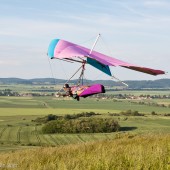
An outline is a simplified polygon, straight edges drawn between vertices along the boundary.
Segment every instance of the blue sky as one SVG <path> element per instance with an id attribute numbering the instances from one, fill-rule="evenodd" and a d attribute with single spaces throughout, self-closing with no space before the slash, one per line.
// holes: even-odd
<path id="1" fill-rule="evenodd" d="M 170 64 L 170 0 L 94 0 L 90 1 L 80 0 L 24 0 L 1 0 L 0 11 L 0 77 L 38 78 L 39 77 L 51 77 L 67 79 L 80 65 L 53 60 L 49 60 L 46 54 L 50 41 L 55 38 L 60 38 L 91 48 L 96 36 L 101 32 L 101 37 L 96 45 L 95 50 L 119 59 L 135 64 L 147 67 L 164 70 L 170 72 L 169 62 Z M 157 77 L 117 67 L 110 69 L 114 75 L 122 80 L 151 80 L 163 78 L 170 78 L 169 74 Z M 85 77 L 89 79 L 110 79 L 108 76 L 93 68 L 87 65 Z M 50 68 L 52 68 L 53 75 Z"/>

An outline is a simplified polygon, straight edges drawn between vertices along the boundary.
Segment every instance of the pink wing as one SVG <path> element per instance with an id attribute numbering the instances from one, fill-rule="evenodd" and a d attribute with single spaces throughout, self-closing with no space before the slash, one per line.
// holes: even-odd
<path id="1" fill-rule="evenodd" d="M 48 54 L 50 58 L 65 59 L 79 59 L 81 58 L 85 60 L 86 58 L 88 63 L 88 59 L 90 59 L 89 61 L 93 61 L 88 64 L 90 64 L 96 68 L 110 75 L 112 73 L 108 73 L 109 66 L 119 66 L 133 70 L 149 74 L 154 75 L 165 74 L 165 72 L 161 70 L 156 70 L 151 68 L 143 67 L 128 63 L 120 60 L 103 54 L 98 52 L 94 51 L 89 55 L 90 49 L 83 47 L 67 41 L 58 39 L 54 39 L 51 43 L 48 49 Z M 107 70 L 101 70 L 105 68 L 102 66 L 106 66 L 105 69 Z"/>

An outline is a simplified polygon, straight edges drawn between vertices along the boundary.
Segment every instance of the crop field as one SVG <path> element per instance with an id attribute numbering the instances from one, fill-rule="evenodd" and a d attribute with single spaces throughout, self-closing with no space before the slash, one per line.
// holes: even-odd
<path id="1" fill-rule="evenodd" d="M 11 97 L 13 96 L 5 97 L 0 96 L 0 151 L 14 150 L 23 148 L 39 146 L 54 146 L 81 143 L 92 141 L 96 141 L 110 139 L 114 139 L 118 135 L 126 133 L 130 134 L 153 133 L 170 133 L 170 118 L 164 116 L 165 112 L 166 114 L 170 113 L 170 107 L 162 107 L 146 105 L 142 105 L 137 102 L 132 102 L 128 100 L 95 99 L 83 99 L 78 102 L 75 100 L 64 98 L 59 99 L 54 97 L 45 96 L 41 97 Z M 43 125 L 34 123 L 33 120 L 44 115 L 53 114 L 57 115 L 72 114 L 91 111 L 102 114 L 99 117 L 109 117 L 113 113 L 119 113 L 126 110 L 136 110 L 146 115 L 141 117 L 129 116 L 131 117 L 123 116 L 114 116 L 114 119 L 118 121 L 121 127 L 120 132 L 114 133 L 104 133 L 82 134 L 42 134 L 41 129 Z M 169 104 L 170 100 L 156 100 L 153 102 L 163 102 Z M 155 111 L 158 115 L 153 116 L 150 112 Z"/>
<path id="2" fill-rule="evenodd" d="M 24 115 L 28 115 L 61 114 L 70 114 L 77 113 L 83 111 L 92 111 L 100 113 L 105 113 L 110 112 L 117 113 L 124 110 L 137 110 L 140 112 L 147 114 L 153 112 L 151 111 L 155 111 L 158 113 L 168 113 L 170 112 L 170 108 L 168 107 L 160 107 L 156 106 L 148 105 L 142 105 L 136 102 L 131 102 L 128 100 L 113 100 L 109 99 L 105 100 L 101 99 L 100 100 L 96 99 L 82 99 L 78 102 L 72 99 L 60 99 L 53 97 L 11 97 L 13 96 L 7 97 L 2 97 L 1 95 L 0 100 L 0 116 Z M 163 104 L 165 101 L 167 106 L 170 104 L 170 100 L 162 100 Z M 162 103 L 160 99 L 157 103 Z M 156 102 L 156 100 L 152 100 L 152 102 Z"/>
<path id="3" fill-rule="evenodd" d="M 140 104 L 140 100 L 128 100 L 124 99 L 120 100 L 116 99 L 98 99 L 92 98 L 82 99 L 78 102 L 70 98 L 57 98 L 50 96 L 31 97 L 29 96 L 25 97 L 17 96 L 19 97 L 9 96 L 0 96 L 0 152 L 9 152 L 14 150 L 18 150 L 39 147 L 60 146 L 72 144 L 78 144 L 96 141 L 110 140 L 118 138 L 121 138 L 121 136 L 128 135 L 130 136 L 144 134 L 155 134 L 159 133 L 166 134 L 170 133 L 170 117 L 163 115 L 170 113 L 170 99 L 141 100 L 146 103 L 142 105 Z M 110 133 L 106 133 L 68 134 L 43 134 L 41 130 L 43 125 L 33 122 L 36 118 L 51 114 L 60 115 L 71 114 L 75 114 L 85 112 L 93 112 L 102 114 L 98 117 L 106 118 L 110 118 L 111 114 L 122 112 L 128 110 L 135 110 L 146 115 L 141 117 L 131 116 L 125 116 L 123 115 L 111 117 L 119 122 L 121 128 L 119 132 Z M 147 103 L 151 103 L 164 104 L 164 107 L 153 105 L 148 105 Z M 15 89 L 19 91 L 20 87 L 13 86 Z M 158 115 L 150 115 L 153 111 Z M 26 87 L 28 92 L 33 89 Z M 134 92 L 134 94 L 138 94 L 141 92 Z M 42 88 L 37 86 L 37 90 L 38 89 Z M 162 95 L 165 93 L 163 91 Z"/>
<path id="4" fill-rule="evenodd" d="M 137 166 L 144 169 L 155 167 L 157 169 L 168 169 L 170 156 L 168 156 L 170 149 L 168 143 L 170 131 L 170 116 L 164 116 L 170 113 L 170 99 L 148 99 L 144 100 L 114 99 L 101 99 L 93 98 L 81 99 L 79 102 L 70 98 L 57 98 L 50 96 L 28 97 L 0 96 L 0 166 L 5 167 L 4 168 L 10 165 L 14 169 L 25 169 L 26 167 L 32 169 L 57 169 L 76 169 L 73 165 L 76 165 L 77 169 L 108 169 L 114 168 L 123 169 L 126 167 L 133 168 Z M 92 112 L 99 113 L 98 118 L 111 118 L 118 122 L 120 126 L 120 131 L 111 133 L 85 133 L 69 134 L 65 133 L 61 134 L 43 134 L 42 131 L 43 124 L 34 121 L 36 118 L 46 116 L 50 114 L 59 115 L 74 114 L 81 113 L 84 112 Z M 145 116 L 130 116 L 124 115 L 121 113 L 128 110 L 137 111 L 142 114 Z M 36 155 L 36 158 L 29 162 L 30 158 L 30 155 Z M 88 163 L 88 159 L 93 160 L 93 164 Z M 21 88 L 14 86 L 18 92 Z M 134 158 L 132 152 L 139 156 Z M 41 155 L 46 155 L 42 161 L 41 159 Z M 158 148 L 156 150 L 152 151 L 153 146 Z M 74 152 L 79 155 L 78 157 L 74 156 Z M 111 152 L 119 157 L 112 156 Z M 32 91 L 27 86 L 27 91 Z M 135 92 L 132 95 L 141 93 L 139 92 Z M 108 158 L 106 153 L 111 153 Z M 57 167 L 56 166 L 56 159 L 58 160 Z M 105 160 L 102 155 L 105 154 Z M 143 158 L 147 156 L 148 160 Z M 28 161 L 29 165 L 24 163 Z M 90 166 L 87 168 L 87 162 Z M 58 157 L 60 152 L 61 158 Z M 95 155 L 99 155 L 98 159 Z M 13 160 L 13 156 L 15 157 L 15 161 Z M 37 89 L 42 88 L 37 86 Z M 23 154 L 25 156 L 19 156 Z M 67 155 L 67 159 L 64 155 Z M 80 157 L 83 159 L 80 161 Z M 116 162 L 119 161 L 118 165 Z M 148 143 L 146 148 L 146 143 Z"/>
<path id="5" fill-rule="evenodd" d="M 1 116 L 0 137 L 0 151 L 5 151 L 13 149 L 17 149 L 21 147 L 36 146 L 54 146 L 70 144 L 82 143 L 92 141 L 97 141 L 109 139 L 114 139 L 117 135 L 121 135 L 125 133 L 131 134 L 154 133 L 170 133 L 170 118 L 167 118 L 159 116 L 149 116 L 140 118 L 136 117 L 129 117 L 126 121 L 125 116 L 115 117 L 115 120 L 118 120 L 121 127 L 121 131 L 113 133 L 104 133 L 82 134 L 42 134 L 41 129 L 42 125 L 38 125 L 31 121 L 31 120 L 36 118 L 36 116 Z M 106 116 L 108 115 L 103 115 Z"/>
<path id="6" fill-rule="evenodd" d="M 129 94 L 137 96 L 144 94 L 145 95 L 165 95 L 170 94 L 170 91 L 166 90 L 130 90 L 132 91 L 126 90 L 121 91 L 123 90 L 119 91 L 111 91 L 107 93 L 110 94 Z"/>

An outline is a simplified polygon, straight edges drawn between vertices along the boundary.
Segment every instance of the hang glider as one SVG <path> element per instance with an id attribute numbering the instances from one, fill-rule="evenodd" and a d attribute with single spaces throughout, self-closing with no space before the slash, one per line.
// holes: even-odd
<path id="1" fill-rule="evenodd" d="M 93 50 L 94 47 L 100 35 L 100 33 L 94 44 L 92 49 L 91 50 L 87 48 L 81 46 L 64 40 L 58 39 L 56 39 L 52 40 L 49 46 L 48 51 L 48 56 L 52 59 L 57 59 L 66 61 L 71 62 L 78 62 L 82 64 L 81 66 L 66 83 L 63 88 L 65 92 L 66 93 L 62 96 L 70 96 L 78 100 L 79 100 L 79 97 L 87 97 L 92 95 L 101 93 L 105 93 L 105 89 L 103 85 L 99 84 L 95 84 L 90 86 L 85 86 L 87 85 L 80 84 L 80 80 L 83 79 L 84 72 L 85 68 L 85 64 L 89 64 L 97 69 L 114 78 L 118 80 L 125 85 L 128 86 L 127 84 L 121 81 L 112 75 L 111 71 L 110 70 L 110 66 L 114 66 L 114 67 L 118 66 L 137 71 L 149 74 L 156 76 L 156 75 L 165 74 L 165 72 L 161 70 L 156 70 L 151 68 L 143 67 L 128 63 L 112 57 L 106 55 Z M 80 73 L 79 81 L 76 86 L 69 87 L 68 83 L 71 78 L 80 71 L 81 69 L 81 75 Z"/>
<path id="2" fill-rule="evenodd" d="M 90 49 L 84 47 L 67 41 L 60 39 L 55 39 L 51 41 L 51 42 L 48 49 L 48 56 L 52 59 L 57 59 L 69 61 L 79 62 L 83 63 L 84 62 L 91 65 L 92 66 L 110 76 L 112 76 L 109 66 L 118 66 L 137 71 L 156 76 L 157 75 L 165 74 L 165 72 L 161 70 L 156 70 L 151 68 L 143 67 L 125 62 L 120 60 L 95 51 L 91 51 Z"/>

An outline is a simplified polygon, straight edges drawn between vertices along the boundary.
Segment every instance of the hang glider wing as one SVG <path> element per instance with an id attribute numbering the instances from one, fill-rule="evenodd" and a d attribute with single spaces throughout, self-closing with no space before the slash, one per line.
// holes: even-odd
<path id="1" fill-rule="evenodd" d="M 51 59 L 55 58 L 58 59 L 63 59 L 76 61 L 81 62 L 82 60 L 86 60 L 86 62 L 94 67 L 107 74 L 111 76 L 112 76 L 110 70 L 109 66 L 118 66 L 133 70 L 149 74 L 154 75 L 166 74 L 165 73 L 165 72 L 161 70 L 157 70 L 149 68 L 139 66 L 122 61 L 118 59 L 114 58 L 111 57 L 98 52 L 94 51 L 90 54 L 90 49 L 83 47 L 67 41 L 59 39 L 54 39 L 50 44 L 48 50 L 48 55 Z"/>

